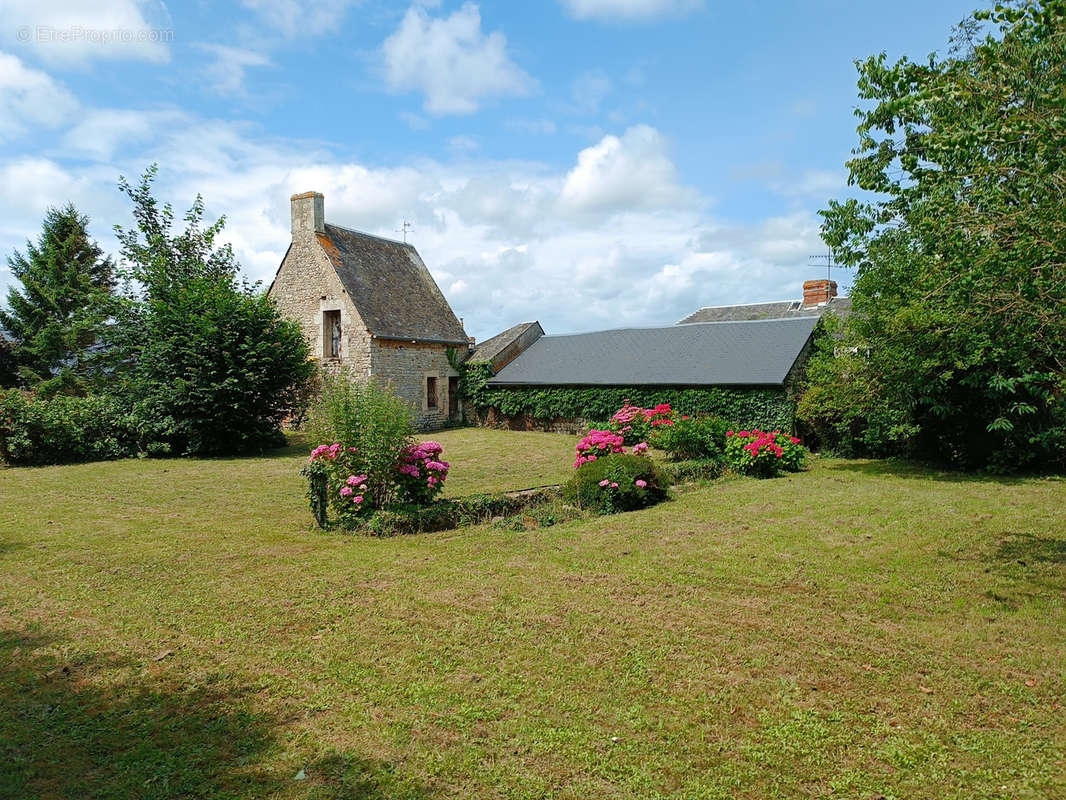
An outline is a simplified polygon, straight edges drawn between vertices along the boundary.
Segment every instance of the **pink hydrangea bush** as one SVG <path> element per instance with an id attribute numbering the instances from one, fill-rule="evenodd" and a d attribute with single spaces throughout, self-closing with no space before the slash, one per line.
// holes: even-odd
<path id="1" fill-rule="evenodd" d="M 404 445 L 389 468 L 378 473 L 367 467 L 367 459 L 361 458 L 358 449 L 338 442 L 314 447 L 303 473 L 309 482 L 308 495 L 312 511 L 319 526 L 327 529 L 333 522 L 348 530 L 361 527 L 373 511 L 396 503 L 422 505 L 430 504 L 442 489 L 450 467 L 441 457 L 442 444 L 428 440 Z"/>
<path id="2" fill-rule="evenodd" d="M 607 425 L 608 430 L 622 436 L 626 445 L 630 446 L 642 441 L 647 441 L 656 430 L 674 425 L 677 419 L 686 417 L 680 417 L 669 404 L 659 404 L 651 408 L 644 408 L 631 404 L 627 398 L 620 409 L 612 416 Z"/>
<path id="3" fill-rule="evenodd" d="M 624 436 L 608 430 L 591 429 L 585 436 L 580 439 L 575 448 L 575 458 L 574 467 L 578 468 L 587 462 L 594 462 L 599 458 L 614 453 L 625 453 Z"/>
<path id="4" fill-rule="evenodd" d="M 727 441 L 725 451 L 727 465 L 736 473 L 761 477 L 772 477 L 787 472 L 798 472 L 805 466 L 808 452 L 799 438 L 778 431 L 766 432 L 754 428 L 753 430 L 727 431 Z"/>
<path id="5" fill-rule="evenodd" d="M 434 441 L 426 441 L 410 445 L 401 452 L 396 468 L 400 497 L 405 502 L 420 504 L 428 504 L 440 493 L 443 488 L 450 466 L 449 462 L 441 460 L 442 445 Z"/>
<path id="6" fill-rule="evenodd" d="M 331 514 L 345 528 L 355 528 L 373 506 L 368 475 L 358 470 L 356 448 L 346 447 L 340 442 L 327 445 L 320 445 L 312 450 L 308 463 L 303 472 L 309 483 L 308 495 L 313 513 L 320 527 L 328 527 Z"/>

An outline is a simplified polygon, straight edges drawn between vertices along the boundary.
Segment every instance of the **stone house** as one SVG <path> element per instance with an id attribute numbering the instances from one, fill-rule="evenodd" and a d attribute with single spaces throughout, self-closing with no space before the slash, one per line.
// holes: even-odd
<path id="1" fill-rule="evenodd" d="M 284 315 L 300 323 L 314 355 L 328 370 L 343 370 L 358 378 L 375 378 L 387 384 L 414 408 L 417 426 L 425 431 L 462 418 L 462 411 L 458 393 L 458 374 L 449 363 L 448 350 L 453 348 L 462 360 L 470 349 L 467 335 L 414 246 L 349 229 L 325 222 L 323 195 L 312 191 L 291 196 L 291 241 L 268 292 Z"/>

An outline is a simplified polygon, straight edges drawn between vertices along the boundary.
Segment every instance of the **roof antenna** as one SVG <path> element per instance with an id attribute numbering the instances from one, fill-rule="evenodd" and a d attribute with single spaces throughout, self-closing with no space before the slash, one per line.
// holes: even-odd
<path id="1" fill-rule="evenodd" d="M 395 231 L 402 233 L 403 243 L 407 244 L 407 233 L 413 229 L 413 225 L 404 218 L 401 228 Z"/>
<path id="2" fill-rule="evenodd" d="M 821 262 L 825 263 L 827 270 L 827 280 L 831 280 L 831 271 L 833 266 L 841 266 L 839 263 L 834 264 L 832 247 L 828 249 L 828 254 L 818 255 L 813 255 L 809 256 L 809 264 L 815 264 Z"/>

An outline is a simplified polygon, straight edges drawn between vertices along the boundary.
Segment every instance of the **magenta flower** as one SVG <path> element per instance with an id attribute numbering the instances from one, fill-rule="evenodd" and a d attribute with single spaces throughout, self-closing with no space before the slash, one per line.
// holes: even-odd
<path id="1" fill-rule="evenodd" d="M 616 482 L 611 482 L 611 488 L 618 488 L 619 486 L 620 485 Z"/>
<path id="2" fill-rule="evenodd" d="M 353 497 L 352 501 L 357 504 L 360 504 L 364 502 L 364 498 L 361 494 L 357 496 Z"/>
<path id="3" fill-rule="evenodd" d="M 352 495 L 354 490 L 349 486 L 345 486 L 340 489 L 339 495 L 343 497 L 348 497 Z"/>
<path id="4" fill-rule="evenodd" d="M 634 484 L 639 488 L 643 489 L 647 486 L 647 482 L 641 479 L 637 479 Z"/>

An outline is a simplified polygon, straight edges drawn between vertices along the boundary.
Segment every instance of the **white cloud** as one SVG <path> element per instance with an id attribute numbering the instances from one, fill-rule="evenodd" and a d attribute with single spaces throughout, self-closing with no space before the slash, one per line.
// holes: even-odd
<path id="1" fill-rule="evenodd" d="M 214 56 L 214 61 L 204 68 L 203 72 L 217 93 L 224 95 L 243 94 L 245 71 L 251 67 L 271 66 L 271 60 L 264 54 L 247 49 L 215 44 L 198 44 L 198 48 L 210 53 Z"/>
<path id="2" fill-rule="evenodd" d="M 572 83 L 571 93 L 573 100 L 578 109 L 583 112 L 593 113 L 598 111 L 602 102 L 612 91 L 612 83 L 609 77 L 601 70 L 591 70 L 583 73 Z"/>
<path id="3" fill-rule="evenodd" d="M 55 128 L 71 121 L 79 103 L 68 90 L 45 73 L 26 66 L 15 56 L 0 51 L 0 141 L 14 138 L 36 127 Z"/>
<path id="4" fill-rule="evenodd" d="M 513 119 L 506 123 L 509 128 L 520 132 L 530 134 L 549 135 L 556 134 L 558 127 L 554 121 L 547 119 Z"/>
<path id="5" fill-rule="evenodd" d="M 479 149 L 480 145 L 479 141 L 474 137 L 467 135 L 459 135 L 450 138 L 448 141 L 448 147 L 450 151 L 456 154 L 469 154 Z"/>
<path id="6" fill-rule="evenodd" d="M 506 37 L 500 32 L 485 34 L 481 28 L 481 17 L 477 4 L 466 3 L 447 18 L 431 18 L 423 7 L 414 5 L 409 8 L 397 30 L 386 39 L 382 47 L 386 81 L 394 91 L 421 91 L 424 95 L 424 111 L 434 115 L 473 113 L 486 98 L 528 94 L 536 85 L 534 80 L 511 60 L 507 52 Z"/>
<path id="7" fill-rule="evenodd" d="M 566 207 L 580 211 L 608 211 L 640 208 L 659 209 L 691 204 L 694 198 L 694 192 L 680 185 L 675 165 L 669 156 L 664 138 L 656 129 L 646 125 L 638 125 L 628 129 L 621 137 L 610 135 L 604 137 L 596 144 L 581 151 L 578 156 L 577 164 L 567 175 L 561 198 Z"/>
<path id="8" fill-rule="evenodd" d="M 820 199 L 828 198 L 840 193 L 846 188 L 847 180 L 846 172 L 831 170 L 809 169 L 796 176 L 771 181 L 771 188 L 780 195 L 787 197 L 806 197 Z"/>
<path id="9" fill-rule="evenodd" d="M 553 333 L 632 325 L 669 324 L 703 305 L 798 297 L 808 255 L 819 251 L 817 217 L 804 211 L 746 224 L 711 218 L 704 196 L 680 184 L 660 133 L 641 125 L 578 152 L 570 171 L 542 163 L 463 158 L 451 161 L 413 159 L 390 165 L 359 163 L 341 158 L 308 142 L 264 139 L 253 128 L 173 111 L 98 110 L 91 113 L 66 138 L 78 160 L 70 164 L 38 158 L 0 160 L 0 253 L 9 253 L 38 231 L 44 207 L 72 201 L 93 219 L 92 232 L 110 252 L 118 248 L 110 226 L 131 223 L 129 205 L 114 185 L 120 172 L 133 180 L 154 160 L 162 166 L 155 194 L 182 212 L 202 192 L 209 216 L 227 215 L 225 239 L 232 244 L 249 278 L 270 281 L 289 243 L 289 194 L 310 189 L 324 192 L 328 221 L 397 239 L 404 218 L 414 224 L 410 237 L 471 333 L 483 339 L 522 320 L 538 319 Z"/>
<path id="10" fill-rule="evenodd" d="M 667 16 L 674 16 L 686 14 L 703 6 L 702 0 L 561 0 L 564 7 L 577 19 L 596 19 L 609 22 L 643 20 Z"/>
<path id="11" fill-rule="evenodd" d="M 0 41 L 14 42 L 23 47 L 32 47 L 38 56 L 52 63 L 70 66 L 94 59 L 125 59 L 164 63 L 170 59 L 169 45 L 174 35 L 165 6 L 158 0 L 80 0 L 0 0 L 0 19 L 4 20 L 0 33 Z"/>
<path id="12" fill-rule="evenodd" d="M 356 4 L 359 0 L 240 0 L 243 6 L 257 13 L 266 24 L 287 36 L 294 37 L 306 35 L 316 35 L 326 32 L 341 22 L 350 7 Z"/>
<path id="13" fill-rule="evenodd" d="M 186 125 L 191 118 L 181 111 L 165 111 L 113 109 L 92 109 L 82 114 L 77 123 L 64 135 L 64 145 L 71 153 L 104 161 L 110 161 L 117 151 L 155 139 L 168 129 Z"/>
<path id="14" fill-rule="evenodd" d="M 421 131 L 428 130 L 431 126 L 429 121 L 419 114 L 407 111 L 400 111 L 398 116 L 410 129 Z"/>

